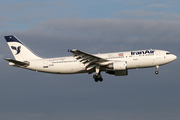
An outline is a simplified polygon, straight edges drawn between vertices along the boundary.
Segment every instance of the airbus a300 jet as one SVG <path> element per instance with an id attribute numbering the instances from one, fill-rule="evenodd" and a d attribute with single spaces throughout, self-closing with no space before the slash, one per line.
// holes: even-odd
<path id="1" fill-rule="evenodd" d="M 121 52 L 110 53 L 98 54 L 90 54 L 77 49 L 70 49 L 67 51 L 72 53 L 72 56 L 66 57 L 46 58 L 40 57 L 33 52 L 22 42 L 16 37 L 12 35 L 8 35 L 10 36 L 5 36 L 5 38 L 13 55 L 15 59 L 6 58 L 5 60 L 9 61 L 9 65 L 12 66 L 23 68 L 40 72 L 52 73 L 57 74 L 71 74 L 88 73 L 90 74 L 96 72 L 93 76 L 95 82 L 99 82 L 98 81 L 102 82 L 103 80 L 102 75 L 101 77 L 101 72 L 105 72 L 108 74 L 118 76 L 123 76 L 128 75 L 128 69 L 146 68 L 151 67 L 155 67 L 155 74 L 159 74 L 158 70 L 159 66 L 169 63 L 175 60 L 177 57 L 168 51 L 152 49 L 142 50 L 131 51 Z"/>

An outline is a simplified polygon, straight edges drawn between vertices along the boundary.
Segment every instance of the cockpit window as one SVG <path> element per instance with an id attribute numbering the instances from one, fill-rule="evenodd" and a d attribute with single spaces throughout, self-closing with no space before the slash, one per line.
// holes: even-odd
<path id="1" fill-rule="evenodd" d="M 169 52 L 167 53 L 166 54 L 166 55 L 170 55 L 172 53 Z"/>

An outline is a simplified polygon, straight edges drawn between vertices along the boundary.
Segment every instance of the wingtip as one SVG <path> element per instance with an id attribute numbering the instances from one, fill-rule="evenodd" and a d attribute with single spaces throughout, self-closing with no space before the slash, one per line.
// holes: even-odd
<path id="1" fill-rule="evenodd" d="M 68 48 L 68 52 L 71 52 L 73 50 L 69 49 Z"/>
<path id="2" fill-rule="evenodd" d="M 68 52 L 73 52 L 78 51 L 78 49 L 68 49 Z"/>

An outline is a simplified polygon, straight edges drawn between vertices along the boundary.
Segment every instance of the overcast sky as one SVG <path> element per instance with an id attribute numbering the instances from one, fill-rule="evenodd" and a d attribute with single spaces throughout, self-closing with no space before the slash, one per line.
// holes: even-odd
<path id="1" fill-rule="evenodd" d="M 0 67 L 0 119 L 5 120 L 180 120 L 180 76 L 179 72 L 180 66 L 180 62 L 179 58 L 172 62 L 159 68 L 159 74 L 155 75 L 155 68 L 129 70 L 129 75 L 120 77 L 110 75 L 102 73 L 104 80 L 102 83 L 95 83 L 91 75 L 86 74 L 72 75 L 58 75 L 36 72 L 9 66 L 7 61 L 3 58 L 13 58 L 9 48 L 4 38 L 5 35 L 15 35 L 24 43 L 36 53 L 41 56 L 46 57 L 51 57 L 72 56 L 67 50 L 75 48 L 91 53 L 101 53 L 137 50 L 146 49 L 157 49 L 166 50 L 180 57 L 180 43 L 180 1 L 178 0 L 93 0 L 46 0 L 46 3 L 42 0 L 6 0 L 0 2 Z"/>

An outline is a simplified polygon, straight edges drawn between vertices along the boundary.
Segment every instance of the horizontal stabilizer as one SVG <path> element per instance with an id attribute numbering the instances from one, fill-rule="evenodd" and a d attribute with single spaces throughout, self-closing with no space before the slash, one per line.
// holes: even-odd
<path id="1" fill-rule="evenodd" d="M 9 65 L 15 66 L 19 66 L 26 67 L 30 65 L 31 64 L 27 61 L 24 62 L 15 60 L 13 59 L 6 58 L 5 60 L 6 60 L 12 63 L 12 64 Z"/>

